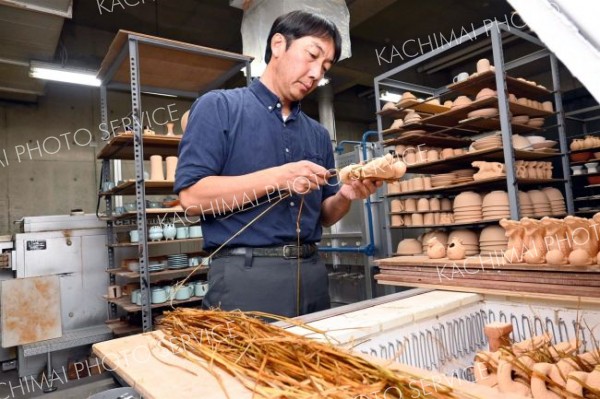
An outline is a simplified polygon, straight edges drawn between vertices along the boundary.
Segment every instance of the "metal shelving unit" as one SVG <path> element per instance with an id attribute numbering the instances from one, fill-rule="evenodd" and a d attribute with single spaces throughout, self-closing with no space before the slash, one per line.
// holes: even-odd
<path id="1" fill-rule="evenodd" d="M 102 160 L 101 182 L 109 181 L 111 174 L 110 159 L 124 159 L 135 160 L 135 179 L 119 186 L 107 193 L 100 193 L 105 199 L 107 215 L 112 215 L 114 195 L 136 195 L 136 220 L 140 241 L 137 245 L 140 268 L 139 276 L 142 304 L 140 308 L 144 333 L 152 330 L 152 306 L 150 298 L 150 274 L 148 268 L 148 255 L 146 194 L 172 193 L 172 182 L 145 182 L 143 161 L 156 153 L 165 156 L 177 155 L 180 137 L 142 136 L 142 92 L 171 95 L 190 99 L 194 99 L 205 92 L 221 86 L 244 68 L 246 69 L 246 84 L 250 83 L 250 64 L 252 57 L 161 38 L 121 30 L 116 35 L 101 66 L 98 77 L 101 81 L 101 122 L 108 126 L 108 109 L 107 90 L 129 91 L 131 95 L 132 132 L 114 136 L 100 152 L 98 158 Z M 115 220 L 111 217 L 107 219 L 109 264 L 108 270 L 116 269 L 114 249 L 119 246 L 115 238 Z M 111 315 L 116 314 L 116 304 L 111 304 Z M 115 275 L 109 272 L 111 284 L 115 283 Z"/>
<path id="2" fill-rule="evenodd" d="M 536 159 L 555 157 L 560 157 L 564 179 L 552 179 L 551 183 L 560 183 L 564 185 L 568 213 L 573 213 L 573 202 L 569 169 L 568 148 L 565 131 L 564 113 L 560 89 L 558 62 L 555 56 L 547 50 L 538 39 L 526 33 L 495 21 L 491 26 L 484 26 L 409 61 L 380 75 L 375 78 L 375 93 L 379 139 L 384 145 L 395 144 L 389 133 L 397 133 L 410 130 L 423 130 L 427 132 L 420 144 L 428 145 L 427 137 L 448 136 L 465 140 L 474 135 L 491 130 L 501 130 L 502 144 L 501 148 L 491 150 L 482 157 L 478 154 L 479 159 L 502 160 L 506 166 L 506 177 L 502 177 L 509 196 L 511 219 L 520 219 L 518 193 L 519 185 L 527 182 L 517 178 L 514 166 L 516 159 Z M 449 51 L 463 43 L 473 41 L 473 37 L 491 37 L 491 46 L 493 57 L 489 62 L 495 66 L 495 70 L 479 74 L 464 81 L 437 88 L 420 85 L 394 79 L 403 72 L 444 53 Z M 457 95 L 473 95 L 486 87 L 496 88 L 497 92 L 495 97 L 476 101 L 464 108 L 448 110 L 423 118 L 417 123 L 406 125 L 395 132 L 383 129 L 383 117 L 390 115 L 381 109 L 380 96 L 384 89 L 406 90 L 437 98 L 453 93 Z M 524 125 L 511 124 L 510 112 L 538 117 L 556 116 L 559 141 L 559 153 L 543 153 L 537 158 L 539 153 L 520 151 L 515 151 L 512 146 L 512 133 L 538 132 L 543 130 Z M 507 75 L 507 71 L 546 57 L 549 57 L 553 86 L 552 90 L 536 86 Z M 509 62 L 505 62 L 502 45 L 503 35 L 515 35 L 529 43 L 538 46 L 540 50 Z M 540 100 L 544 97 L 553 96 L 555 112 L 543 111 L 509 101 L 508 93 Z M 454 166 L 453 159 L 412 166 L 408 169 L 408 173 L 422 172 L 447 171 L 449 163 Z M 470 118 L 466 115 L 473 110 L 492 105 L 499 108 L 499 117 L 485 118 Z M 394 252 L 392 247 L 390 221 L 386 217 L 385 224 L 388 254 Z M 470 160 L 471 155 L 467 154 L 462 158 L 456 158 L 457 166 Z M 384 203 L 385 214 L 389 214 L 389 203 Z M 475 186 L 467 184 L 463 189 Z M 545 183 L 545 180 L 531 183 Z"/>

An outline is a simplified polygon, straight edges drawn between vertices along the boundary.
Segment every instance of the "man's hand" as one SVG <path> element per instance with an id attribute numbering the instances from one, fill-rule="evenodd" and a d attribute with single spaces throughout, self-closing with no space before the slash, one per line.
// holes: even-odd
<path id="1" fill-rule="evenodd" d="M 298 194 L 306 194 L 317 189 L 321 186 L 328 184 L 328 179 L 333 175 L 328 170 L 321 166 L 310 161 L 302 160 L 302 161 L 290 163 L 280 166 L 279 182 L 281 190 L 288 190 Z"/>
<path id="2" fill-rule="evenodd" d="M 383 182 L 381 181 L 373 181 L 369 179 L 365 179 L 363 180 L 355 180 L 348 184 L 344 184 L 340 189 L 339 193 L 345 198 L 350 201 L 360 199 L 365 199 L 375 192 L 378 188 L 382 186 Z"/>

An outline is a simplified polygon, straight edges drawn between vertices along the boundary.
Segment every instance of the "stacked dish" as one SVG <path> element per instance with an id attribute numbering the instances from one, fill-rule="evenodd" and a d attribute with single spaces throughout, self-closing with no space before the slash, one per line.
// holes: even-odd
<path id="1" fill-rule="evenodd" d="M 505 234 L 505 230 L 499 226 L 495 225 L 493 226 L 489 226 L 485 228 L 481 231 L 479 239 L 480 251 L 480 255 L 502 255 L 503 251 L 506 251 L 508 243 L 508 239 Z"/>
<path id="2" fill-rule="evenodd" d="M 478 222 L 482 220 L 482 198 L 477 192 L 467 191 L 461 193 L 455 197 L 453 205 L 454 217 L 454 221 L 458 223 L 465 223 Z"/>
<path id="3" fill-rule="evenodd" d="M 530 198 L 527 192 L 520 191 L 518 192 L 519 196 L 520 212 L 521 217 L 534 217 L 535 215 L 533 203 L 532 203 Z"/>
<path id="4" fill-rule="evenodd" d="M 477 140 L 471 144 L 471 148 L 475 150 L 482 150 L 501 147 L 502 145 L 502 140 L 500 135 L 494 134 Z"/>
<path id="5" fill-rule="evenodd" d="M 509 201 L 507 192 L 503 191 L 493 191 L 483 197 L 482 206 L 482 212 L 483 220 L 495 220 L 505 218 L 509 218 L 510 214 Z"/>
<path id="6" fill-rule="evenodd" d="M 532 203 L 534 211 L 534 217 L 541 217 L 548 216 L 552 214 L 552 209 L 551 205 L 550 200 L 546 194 L 542 191 L 538 190 L 529 190 L 528 193 Z"/>
<path id="7" fill-rule="evenodd" d="M 432 187 L 439 187 L 451 185 L 457 177 L 456 173 L 452 172 L 453 173 L 449 173 L 434 175 L 431 176 L 431 183 Z"/>
<path id="8" fill-rule="evenodd" d="M 165 269 L 165 264 L 160 262 L 161 261 L 149 261 L 148 267 L 148 271 L 151 272 L 157 271 L 161 271 Z"/>
<path id="9" fill-rule="evenodd" d="M 547 196 L 550 201 L 551 211 L 552 215 L 557 216 L 565 215 L 567 213 L 566 209 L 565 200 L 561 191 L 553 187 L 547 187 L 541 190 Z"/>
<path id="10" fill-rule="evenodd" d="M 168 255 L 168 268 L 171 269 L 181 269 L 189 267 L 189 263 L 188 256 L 187 254 L 176 254 L 174 255 Z"/>
<path id="11" fill-rule="evenodd" d="M 456 177 L 453 182 L 455 184 L 464 183 L 474 181 L 473 176 L 477 170 L 470 168 L 466 169 L 462 169 L 456 170 L 452 172 L 456 175 Z"/>
<path id="12" fill-rule="evenodd" d="M 448 242 L 450 242 L 455 238 L 459 238 L 465 248 L 465 255 L 470 257 L 479 253 L 479 241 L 477 233 L 471 230 L 465 229 L 459 229 L 451 232 L 448 237 Z"/>

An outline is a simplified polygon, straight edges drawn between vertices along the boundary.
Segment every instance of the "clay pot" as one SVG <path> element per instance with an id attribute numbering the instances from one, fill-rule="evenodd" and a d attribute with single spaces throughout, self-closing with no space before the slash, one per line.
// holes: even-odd
<path id="1" fill-rule="evenodd" d="M 519 221 L 505 219 L 501 219 L 500 224 L 504 229 L 509 240 L 508 239 L 507 249 L 504 255 L 505 259 L 510 263 L 518 263 L 522 262 L 524 252 L 524 228 Z"/>
<path id="2" fill-rule="evenodd" d="M 445 247 L 435 236 L 427 241 L 428 248 L 427 251 L 427 256 L 431 259 L 438 259 L 443 258 L 446 256 L 446 252 Z"/>
<path id="3" fill-rule="evenodd" d="M 394 227 L 400 227 L 404 225 L 404 221 L 401 215 L 392 215 L 391 218 L 391 226 Z"/>
<path id="4" fill-rule="evenodd" d="M 441 210 L 441 206 L 440 199 L 438 198 L 430 198 L 429 201 L 429 209 L 432 211 L 439 211 Z"/>
<path id="5" fill-rule="evenodd" d="M 570 149 L 574 151 L 583 149 L 583 140 L 581 139 L 574 139 L 571 143 L 570 145 Z"/>
<path id="6" fill-rule="evenodd" d="M 423 217 L 423 224 L 427 226 L 429 226 L 435 224 L 435 220 L 434 215 L 433 213 L 425 213 Z"/>
<path id="7" fill-rule="evenodd" d="M 150 180 L 155 181 L 164 181 L 165 179 L 163 169 L 162 156 L 158 155 L 152 155 L 150 158 L 151 165 L 151 169 Z"/>
<path id="8" fill-rule="evenodd" d="M 425 177 L 423 177 L 423 187 L 426 191 L 427 190 L 432 188 L 431 177 L 427 176 Z"/>
<path id="9" fill-rule="evenodd" d="M 544 226 L 538 220 L 529 218 L 521 218 L 521 224 L 524 228 L 525 238 L 525 261 L 529 264 L 540 264 L 545 262 L 545 256 L 547 252 L 547 248 L 544 240 L 545 234 Z"/>
<path id="10" fill-rule="evenodd" d="M 411 216 L 413 226 L 420 226 L 424 225 L 424 223 L 423 214 L 419 213 L 413 213 Z"/>
<path id="11" fill-rule="evenodd" d="M 401 255 L 416 255 L 422 253 L 422 246 L 421 242 L 413 238 L 408 238 L 410 239 L 405 239 L 399 242 L 397 249 L 397 253 Z"/>
<path id="12" fill-rule="evenodd" d="M 472 103 L 472 101 L 469 97 L 465 96 L 459 96 L 454 100 L 452 108 L 455 109 L 464 107 Z"/>
<path id="13" fill-rule="evenodd" d="M 429 199 L 425 198 L 420 198 L 417 203 L 417 211 L 420 212 L 426 212 L 430 211 Z"/>
<path id="14" fill-rule="evenodd" d="M 488 59 L 484 58 L 477 61 L 476 68 L 477 73 L 482 73 L 490 70 L 490 62 Z"/>
<path id="15" fill-rule="evenodd" d="M 447 251 L 447 257 L 451 260 L 458 260 L 465 259 L 466 249 L 462 242 L 462 241 L 459 237 L 455 237 L 448 245 Z"/>
<path id="16" fill-rule="evenodd" d="M 444 159 L 450 158 L 454 157 L 454 149 L 450 148 L 444 148 L 441 153 L 441 158 Z"/>
<path id="17" fill-rule="evenodd" d="M 417 211 L 416 200 L 413 198 L 409 198 L 405 200 L 404 207 L 406 212 L 415 212 Z"/>
<path id="18" fill-rule="evenodd" d="M 166 180 L 169 181 L 175 181 L 175 174 L 177 166 L 178 158 L 179 157 L 174 156 L 170 156 L 166 158 Z"/>

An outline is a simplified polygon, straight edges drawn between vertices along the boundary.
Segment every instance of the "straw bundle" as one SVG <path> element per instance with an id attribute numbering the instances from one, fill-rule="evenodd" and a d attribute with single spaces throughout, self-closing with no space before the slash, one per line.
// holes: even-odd
<path id="1" fill-rule="evenodd" d="M 217 378 L 213 365 L 218 367 L 235 377 L 257 396 L 267 398 L 322 398 L 347 399 L 374 398 L 457 398 L 466 396 L 456 394 L 450 387 L 407 373 L 389 369 L 372 363 L 360 357 L 352 355 L 328 343 L 322 343 L 296 335 L 278 327 L 263 322 L 259 318 L 282 319 L 277 316 L 260 313 L 229 312 L 214 310 L 179 309 L 165 314 L 158 327 L 166 334 L 161 344 L 181 356 L 201 365 Z M 303 325 L 307 329 L 322 333 L 310 327 Z"/>

